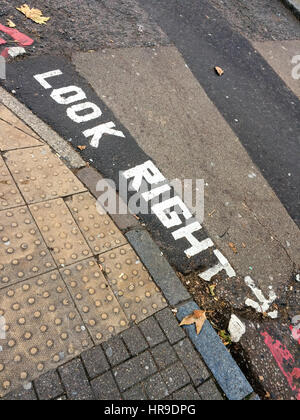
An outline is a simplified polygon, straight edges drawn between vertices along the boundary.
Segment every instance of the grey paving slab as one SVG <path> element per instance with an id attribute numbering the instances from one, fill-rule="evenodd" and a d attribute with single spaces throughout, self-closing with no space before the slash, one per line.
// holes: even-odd
<path id="1" fill-rule="evenodd" d="M 122 398 L 115 381 L 111 372 L 109 371 L 104 374 L 91 382 L 92 388 L 93 388 L 96 399 L 101 400 L 121 400 Z"/>
<path id="2" fill-rule="evenodd" d="M 116 337 L 103 344 L 103 348 L 105 352 L 105 354 L 111 365 L 111 366 L 115 366 L 121 363 L 130 358 L 130 355 L 127 350 L 123 342 L 120 337 Z"/>
<path id="3" fill-rule="evenodd" d="M 190 340 L 186 338 L 174 346 L 174 348 L 183 364 L 187 370 L 193 381 L 196 387 L 203 383 L 203 382 L 209 378 L 210 374 L 205 365 L 200 358 L 199 352 L 195 350 L 195 349 Z"/>
<path id="4" fill-rule="evenodd" d="M 160 369 L 164 369 L 176 362 L 178 359 L 176 354 L 173 348 L 169 343 L 170 342 L 167 342 L 160 344 L 151 350 L 151 352 L 155 360 L 155 361 Z"/>
<path id="5" fill-rule="evenodd" d="M 241 400 L 253 392 L 253 390 L 238 366 L 208 321 L 207 320 L 199 336 L 196 333 L 195 326 L 193 325 L 185 327 L 189 337 L 194 344 L 196 348 L 200 353 L 206 364 L 213 374 L 217 381 L 229 400 Z M 195 310 L 200 309 L 194 302 L 181 306 L 178 310 L 177 316 L 180 321 L 185 317 L 189 315 Z"/>
<path id="6" fill-rule="evenodd" d="M 144 351 L 148 348 L 148 345 L 145 339 L 137 326 L 135 326 L 131 328 L 122 333 L 121 335 L 124 341 L 132 356 L 135 356 Z"/>
<path id="7" fill-rule="evenodd" d="M 76 359 L 59 368 L 59 373 L 66 391 L 69 400 L 94 400 L 95 396 L 91 387 L 80 359 Z"/>
<path id="8" fill-rule="evenodd" d="M 160 327 L 158 323 L 154 317 L 150 317 L 139 324 L 140 329 L 145 337 L 150 347 L 153 347 L 165 341 L 166 337 Z"/>
<path id="9" fill-rule="evenodd" d="M 165 258 L 158 247 L 154 242 L 148 232 L 141 230 L 132 230 L 126 234 L 127 239 L 135 249 L 142 261 L 149 271 L 155 282 L 162 290 L 164 295 L 171 305 L 175 306 L 181 302 L 188 300 L 191 296 L 176 275 L 174 271 Z"/>
<path id="10" fill-rule="evenodd" d="M 126 400 L 147 400 L 148 398 L 145 392 L 143 384 L 139 384 L 132 387 L 132 388 L 123 393 L 123 398 Z"/>
<path id="11" fill-rule="evenodd" d="M 167 386 L 160 373 L 157 373 L 148 379 L 144 384 L 146 392 L 148 396 L 151 400 L 161 400 L 169 395 L 169 392 Z"/>
<path id="12" fill-rule="evenodd" d="M 64 394 L 64 390 L 60 379 L 58 374 L 56 370 L 52 370 L 38 378 L 38 379 L 34 381 L 34 385 L 39 399 L 42 400 L 50 400 L 55 399 Z"/>
<path id="13" fill-rule="evenodd" d="M 133 358 L 119 366 L 113 370 L 116 382 L 117 382 L 122 393 L 134 385 L 145 380 L 150 376 L 157 372 L 157 368 L 156 367 L 153 359 L 150 353 L 147 351 L 140 355 Z"/>
<path id="14" fill-rule="evenodd" d="M 167 385 L 169 392 L 172 393 L 182 388 L 190 383 L 190 378 L 187 372 L 181 362 L 177 362 L 162 372 L 161 373 L 163 378 Z"/>
<path id="15" fill-rule="evenodd" d="M 103 350 L 101 346 L 99 345 L 97 346 L 92 348 L 83 353 L 82 353 L 81 357 L 87 372 L 90 379 L 93 379 L 107 371 L 110 367 Z"/>
<path id="16" fill-rule="evenodd" d="M 179 401 L 184 401 L 201 400 L 200 396 L 199 395 L 196 391 L 192 385 L 189 385 L 184 388 L 178 391 L 173 394 L 173 399 Z"/>
<path id="17" fill-rule="evenodd" d="M 205 401 L 214 400 L 224 400 L 224 399 L 221 394 L 216 385 L 212 379 L 210 379 L 210 380 L 203 384 L 198 388 L 198 392 L 202 400 L 207 400 Z"/>
<path id="18" fill-rule="evenodd" d="M 184 330 L 180 327 L 175 315 L 173 313 L 169 308 L 166 308 L 166 309 L 156 314 L 156 318 L 171 344 L 174 344 L 182 339 L 186 337 Z"/>

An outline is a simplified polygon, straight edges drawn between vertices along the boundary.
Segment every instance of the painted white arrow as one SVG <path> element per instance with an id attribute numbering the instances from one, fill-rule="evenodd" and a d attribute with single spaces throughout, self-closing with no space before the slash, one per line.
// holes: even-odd
<path id="1" fill-rule="evenodd" d="M 255 283 L 251 277 L 247 276 L 245 279 L 246 284 L 251 290 L 255 296 L 257 298 L 258 302 L 251 299 L 247 299 L 245 302 L 246 305 L 253 308 L 259 313 L 267 313 L 270 318 L 276 319 L 278 316 L 278 311 L 268 312 L 268 311 L 270 307 L 275 301 L 277 297 L 271 286 L 270 291 L 269 297 L 268 299 L 264 296 L 262 291 L 257 287 L 256 287 Z"/>

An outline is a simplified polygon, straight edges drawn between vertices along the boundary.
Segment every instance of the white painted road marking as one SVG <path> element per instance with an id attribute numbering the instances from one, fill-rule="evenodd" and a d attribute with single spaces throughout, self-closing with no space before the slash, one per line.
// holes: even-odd
<path id="1" fill-rule="evenodd" d="M 251 299 L 247 299 L 245 302 L 246 305 L 253 308 L 254 309 L 259 313 L 267 313 L 272 304 L 274 303 L 277 298 L 276 294 L 275 293 L 271 287 L 270 293 L 268 299 L 264 296 L 262 291 L 256 286 L 254 281 L 253 280 L 250 276 L 248 276 L 244 279 L 246 284 L 251 290 L 256 297 L 258 301 L 258 302 Z M 274 319 L 278 317 L 278 311 L 274 311 L 269 313 L 268 314 L 269 317 Z"/>
<path id="2" fill-rule="evenodd" d="M 225 270 L 229 278 L 236 277 L 236 273 L 232 267 L 229 262 L 219 250 L 214 250 L 215 255 L 219 261 L 219 263 L 212 268 L 209 269 L 199 275 L 200 278 L 208 282 L 216 275 L 220 273 L 221 271 Z"/>
<path id="3" fill-rule="evenodd" d="M 72 86 L 65 86 L 55 89 L 51 92 L 50 97 L 57 103 L 61 105 L 69 106 L 66 111 L 68 117 L 77 124 L 85 123 L 99 118 L 103 115 L 101 109 L 94 103 L 86 101 L 87 97 L 84 91 L 78 86 L 70 85 Z M 98 148 L 101 139 L 104 134 L 112 136 L 126 138 L 123 132 L 113 129 L 117 126 L 111 121 L 110 122 L 99 124 L 82 132 L 85 138 L 93 137 L 90 141 L 90 145 L 95 148 Z M 46 80 L 63 75 L 62 70 L 56 70 L 33 76 L 42 87 L 47 90 L 52 89 L 52 85 Z"/>

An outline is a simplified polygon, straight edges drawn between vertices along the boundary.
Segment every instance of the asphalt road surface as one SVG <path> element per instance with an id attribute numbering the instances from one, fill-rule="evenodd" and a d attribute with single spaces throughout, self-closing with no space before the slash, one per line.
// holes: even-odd
<path id="1" fill-rule="evenodd" d="M 17 28 L 35 41 L 27 50 L 27 56 L 10 60 L 5 87 L 77 149 L 78 145 L 87 145 L 80 155 L 104 175 L 118 181 L 118 173 L 152 161 L 166 179 L 205 179 L 205 213 L 203 228 L 193 232 L 197 243 L 203 244 L 193 256 L 187 256 L 187 231 L 180 237 L 180 226 L 170 228 L 153 214 L 141 218 L 179 275 L 203 308 L 213 311 L 210 319 L 218 329 L 227 329 L 231 314 L 237 315 L 246 327 L 246 334 L 231 349 L 260 396 L 281 399 L 300 399 L 299 370 L 299 329 L 300 221 L 300 108 L 297 57 L 300 53 L 300 23 L 279 0 L 243 2 L 212 0 L 192 0 L 86 1 L 68 0 L 61 2 L 35 0 L 30 4 L 43 10 L 45 16 L 52 17 L 46 26 L 39 26 L 24 18 L 15 8 L 20 2 L 4 0 L 0 15 L 3 25 L 9 17 L 17 24 Z M 87 99 L 102 111 L 96 123 L 113 123 L 119 135 L 106 133 L 93 145 L 83 133 L 95 127 L 89 120 L 81 121 L 69 117 L 68 106 L 52 99 L 52 90 L 75 85 L 83 91 Z M 63 73 L 39 80 L 33 76 L 59 70 Z M 219 65 L 225 72 L 220 78 L 213 69 Z M 2 48 L 12 45 L 9 35 L 2 35 L 8 43 Z M 214 270 L 220 259 L 219 251 L 223 270 Z M 198 222 L 192 218 L 187 226 Z"/>

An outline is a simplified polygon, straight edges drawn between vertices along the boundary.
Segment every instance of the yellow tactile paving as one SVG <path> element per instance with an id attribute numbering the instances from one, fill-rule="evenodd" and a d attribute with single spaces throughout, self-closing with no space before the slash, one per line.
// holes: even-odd
<path id="1" fill-rule="evenodd" d="M 127 319 L 124 313 L 108 283 L 101 271 L 95 259 L 92 258 L 60 270 L 80 313 L 90 333 L 96 344 L 108 340 L 113 336 L 128 328 L 129 324 Z"/>
<path id="2" fill-rule="evenodd" d="M 82 184 L 57 156 L 52 153 L 49 147 L 46 146 L 13 151 L 5 153 L 6 163 L 12 174 L 27 203 L 34 203 L 69 195 L 80 192 L 86 191 L 86 189 Z"/>
<path id="3" fill-rule="evenodd" d="M 57 270 L 45 275 L 15 285 L 0 292 L 0 315 L 4 321 L 4 329 L 5 337 L 0 337 L 1 354 L 0 359 L 0 397 L 14 389 L 26 384 L 47 371 L 55 368 L 78 355 L 93 345 L 63 281 Z"/>
<path id="4" fill-rule="evenodd" d="M 78 261 L 85 259 L 92 256 L 92 253 L 89 247 L 80 231 L 63 199 L 58 199 L 36 204 L 34 204 L 29 207 L 32 214 L 58 266 L 62 267 L 73 264 Z"/>
<path id="5" fill-rule="evenodd" d="M 108 215 L 99 213 L 96 205 L 97 203 L 95 199 L 89 192 L 81 194 L 74 195 L 66 200 L 66 202 L 74 218 L 78 224 L 85 238 L 94 254 L 95 255 L 99 254 L 128 243 L 127 241 Z"/>
<path id="6" fill-rule="evenodd" d="M 30 147 L 37 146 L 41 146 L 42 144 L 40 141 L 33 137 L 16 128 L 1 120 L 0 121 L 0 150 L 5 151 Z"/>
<path id="7" fill-rule="evenodd" d="M 49 251 L 46 246 L 32 217 L 27 207 L 24 206 L 13 209 L 0 211 L 0 289 L 12 284 L 47 272 L 55 268 L 55 264 Z"/>
<path id="8" fill-rule="evenodd" d="M 0 155 L 0 210 L 7 209 L 19 206 L 25 204 L 23 199 L 20 193 L 3 160 Z"/>
<path id="9" fill-rule="evenodd" d="M 138 323 L 167 306 L 166 301 L 136 254 L 129 244 L 106 253 L 99 256 L 99 261 L 104 271 L 109 283 L 120 303 L 128 319 Z"/>
<path id="10" fill-rule="evenodd" d="M 28 134 L 33 137 L 39 139 L 38 135 L 31 129 L 25 124 L 15 115 L 7 108 L 3 105 L 0 105 L 0 119 L 5 121 L 6 122 Z"/>

